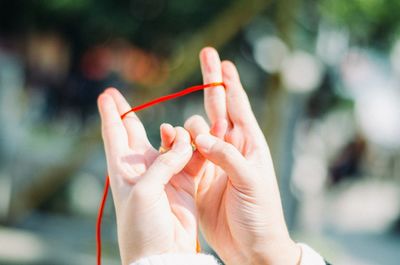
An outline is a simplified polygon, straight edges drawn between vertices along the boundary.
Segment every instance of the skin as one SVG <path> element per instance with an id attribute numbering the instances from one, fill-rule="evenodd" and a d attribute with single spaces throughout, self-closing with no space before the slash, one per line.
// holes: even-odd
<path id="1" fill-rule="evenodd" d="M 211 124 L 211 128 L 201 116 L 194 116 L 185 121 L 185 129 L 167 124 L 160 125 L 162 146 L 171 150 L 161 155 L 150 145 L 141 121 L 132 113 L 121 122 L 120 115 L 131 108 L 117 89 L 107 89 L 99 98 L 98 103 L 102 121 L 102 130 L 112 191 L 116 208 L 120 250 L 123 264 L 128 264 L 143 257 L 158 254 L 175 252 L 194 253 L 196 244 L 197 219 L 206 239 L 226 264 L 297 264 L 301 256 L 300 248 L 291 240 L 284 220 L 277 182 L 268 146 L 251 109 L 247 96 L 240 82 L 236 68 L 231 62 L 225 61 L 221 63 L 217 52 L 212 48 L 204 48 L 200 54 L 200 58 L 204 83 L 224 81 L 226 88 L 220 87 L 205 90 L 205 109 Z M 197 147 L 197 151 L 193 152 L 189 141 L 194 141 Z"/>
<path id="2" fill-rule="evenodd" d="M 161 154 L 150 145 L 142 124 L 135 114 L 131 113 L 122 122 L 120 115 L 131 108 L 117 89 L 110 88 L 98 97 L 98 104 L 102 122 L 102 134 L 106 153 L 108 170 L 113 198 L 116 210 L 119 243 L 121 259 L 123 264 L 129 264 L 143 257 L 158 254 L 175 252 L 194 253 L 196 248 L 197 229 L 195 199 L 196 186 L 193 178 L 182 170 L 192 157 L 192 150 L 189 133 L 181 127 L 173 127 L 169 125 L 162 125 L 163 142 L 171 148 L 167 153 Z M 172 140 L 168 137 L 171 133 L 174 136 Z"/>
<path id="3" fill-rule="evenodd" d="M 247 96 L 241 84 L 237 70 L 233 63 L 228 61 L 221 62 L 217 52 L 212 48 L 204 48 L 200 54 L 200 59 L 204 83 L 224 81 L 226 89 L 222 87 L 211 89 L 205 91 L 205 107 L 207 115 L 211 123 L 211 130 L 204 119 L 197 115 L 190 118 L 185 122 L 185 127 L 190 133 L 198 149 L 204 159 L 202 167 L 200 161 L 196 161 L 197 173 L 195 177 L 200 179 L 198 188 L 196 201 L 201 229 L 206 239 L 226 264 L 297 264 L 301 254 L 300 248 L 291 240 L 284 220 L 279 191 L 272 161 L 266 141 L 253 113 Z M 191 161 L 186 167 L 191 168 Z"/>

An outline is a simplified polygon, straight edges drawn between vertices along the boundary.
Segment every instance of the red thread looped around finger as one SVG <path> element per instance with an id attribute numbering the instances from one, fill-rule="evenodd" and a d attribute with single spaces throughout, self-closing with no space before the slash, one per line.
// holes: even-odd
<path id="1" fill-rule="evenodd" d="M 121 115 L 121 119 L 124 119 L 129 113 L 133 112 L 137 112 L 141 110 L 157 104 L 166 101 L 176 98 L 181 97 L 199 90 L 204 90 L 204 89 L 218 86 L 222 86 L 225 87 L 225 84 L 222 82 L 217 82 L 213 83 L 210 83 L 202 85 L 193 86 L 185 89 L 181 91 L 171 94 L 160 97 L 148 102 L 141 105 L 135 107 Z"/>
<path id="2" fill-rule="evenodd" d="M 225 88 L 225 84 L 222 82 L 213 82 L 215 83 L 210 83 L 202 85 L 193 86 L 185 89 L 181 91 L 160 97 L 148 102 L 141 105 L 135 107 L 121 115 L 121 119 L 124 119 L 129 113 L 133 112 L 137 112 L 144 109 L 160 103 L 166 101 L 176 98 L 184 96 L 191 93 L 213 87 L 222 86 Z M 107 197 L 110 184 L 109 176 L 107 176 L 105 182 L 103 194 L 99 208 L 98 213 L 96 225 L 96 241 L 97 261 L 97 265 L 101 265 L 101 225 L 103 214 L 104 209 Z M 200 245 L 197 239 L 196 250 L 198 252 L 200 252 Z"/>

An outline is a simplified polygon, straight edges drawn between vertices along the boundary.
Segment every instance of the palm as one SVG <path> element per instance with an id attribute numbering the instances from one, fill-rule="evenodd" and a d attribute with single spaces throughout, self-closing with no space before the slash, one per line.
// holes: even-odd
<path id="1" fill-rule="evenodd" d="M 248 212 L 244 213 L 246 210 L 257 214 L 258 210 L 252 211 L 249 209 L 257 207 L 256 202 L 254 201 L 231 184 L 229 177 L 222 169 L 209 161 L 203 161 L 203 166 L 199 167 L 199 160 L 191 160 L 185 169 L 195 175 L 199 180 L 197 199 L 197 204 L 201 226 L 205 236 L 211 245 L 217 249 L 221 257 L 231 256 L 235 253 L 240 253 L 239 249 L 243 249 L 243 244 L 247 244 L 240 239 L 242 239 L 248 234 L 249 228 L 258 226 L 250 222 L 253 220 L 241 218 L 243 216 L 248 216 Z M 262 142 L 256 144 L 252 141 L 253 137 L 244 137 L 252 134 L 245 131 L 247 129 L 238 126 L 228 131 L 225 135 L 225 140 L 235 146 L 244 156 L 250 163 L 259 166 L 265 164 L 266 158 L 264 155 L 258 157 L 255 153 L 255 149 L 251 148 L 256 145 L 260 148 L 264 148 L 264 154 L 267 154 L 266 143 Z M 247 209 L 242 206 L 246 205 Z"/>
<path id="2" fill-rule="evenodd" d="M 152 216 L 154 221 L 158 221 L 160 223 L 152 223 L 150 233 L 156 233 L 170 250 L 190 251 L 195 248 L 196 240 L 196 216 L 194 194 L 194 182 L 187 174 L 182 171 L 174 176 L 166 185 L 160 196 L 157 190 L 152 190 L 153 194 L 146 194 L 147 200 L 136 207 L 132 207 L 131 212 L 124 218 L 134 219 L 135 213 L 152 209 L 148 214 Z M 151 145 L 146 148 L 138 149 L 129 149 L 121 155 L 121 162 L 114 171 L 123 174 L 122 178 L 127 179 L 129 184 L 125 187 L 124 191 L 128 197 L 131 189 L 130 185 L 134 185 L 148 169 L 156 158 L 160 155 Z M 129 204 L 134 204 L 134 202 L 125 202 Z"/>

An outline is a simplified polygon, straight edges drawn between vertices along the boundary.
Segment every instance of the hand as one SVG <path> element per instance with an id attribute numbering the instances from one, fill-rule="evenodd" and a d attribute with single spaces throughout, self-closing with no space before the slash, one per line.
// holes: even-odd
<path id="1" fill-rule="evenodd" d="M 207 123 L 199 116 L 192 117 L 186 121 L 185 126 L 195 141 L 198 150 L 195 155 L 199 153 L 209 161 L 197 159 L 195 163 L 191 162 L 185 167 L 200 180 L 197 195 L 197 204 L 201 228 L 207 240 L 226 264 L 297 264 L 300 258 L 300 249 L 291 239 L 285 224 L 277 182 L 267 144 L 254 116 L 246 94 L 240 82 L 236 68 L 231 62 L 225 61 L 221 63 L 217 52 L 211 48 L 204 48 L 200 55 L 203 77 L 205 83 L 224 81 L 226 90 L 222 87 L 205 90 L 205 108 L 212 125 L 211 133 Z"/>
<path id="2" fill-rule="evenodd" d="M 192 156 L 192 149 L 188 132 L 180 127 L 174 128 L 170 125 L 161 125 L 161 132 L 163 145 L 172 148 L 167 152 L 160 155 L 151 145 L 148 140 L 142 124 L 135 114 L 131 113 L 122 120 L 119 116 L 131 108 L 120 93 L 115 89 L 108 89 L 97 99 L 102 122 L 102 134 L 105 146 L 108 170 L 116 211 L 120 252 L 123 264 L 129 264 L 143 257 L 158 254 L 173 252 L 186 252 L 195 253 L 196 247 L 197 229 L 195 201 L 195 187 L 194 179 L 185 174 L 182 170 Z"/>

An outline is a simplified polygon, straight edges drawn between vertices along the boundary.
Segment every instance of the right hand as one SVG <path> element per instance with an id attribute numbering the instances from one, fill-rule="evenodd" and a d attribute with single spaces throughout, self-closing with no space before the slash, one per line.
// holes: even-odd
<path id="1" fill-rule="evenodd" d="M 196 200 L 201 227 L 206 239 L 226 264 L 297 264 L 300 258 L 300 249 L 290 238 L 284 219 L 277 181 L 267 143 L 251 109 L 247 96 L 240 82 L 238 73 L 233 63 L 226 61 L 221 63 L 217 52 L 211 48 L 204 48 L 200 55 L 204 83 L 224 81 L 226 88 L 220 87 L 205 90 L 205 108 L 212 125 L 212 136 L 206 122 L 199 116 L 195 116 L 188 119 L 185 124 L 185 128 L 189 131 L 198 149 L 185 169 L 198 178 L 199 182 Z"/>

